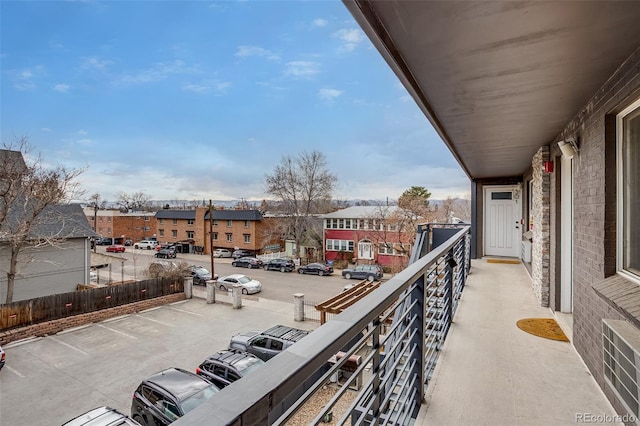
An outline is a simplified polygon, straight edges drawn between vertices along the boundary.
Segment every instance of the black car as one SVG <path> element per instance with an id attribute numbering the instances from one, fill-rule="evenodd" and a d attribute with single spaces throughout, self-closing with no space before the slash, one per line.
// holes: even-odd
<path id="1" fill-rule="evenodd" d="M 263 266 L 265 270 L 277 270 L 281 272 L 290 272 L 295 270 L 295 263 L 292 261 L 294 260 L 277 258 L 278 259 L 273 259 L 267 262 Z"/>
<path id="2" fill-rule="evenodd" d="M 176 258 L 176 253 L 174 249 L 172 248 L 163 248 L 156 252 L 154 256 L 157 258 Z"/>
<path id="3" fill-rule="evenodd" d="M 300 266 L 298 269 L 298 273 L 303 274 L 316 274 L 320 276 L 329 275 L 333 273 L 333 267 L 331 266 L 319 263 L 311 263 L 304 266 Z"/>
<path id="4" fill-rule="evenodd" d="M 242 257 L 240 258 L 234 259 L 232 262 L 232 266 L 237 267 L 256 268 L 260 268 L 263 266 L 263 262 L 260 260 L 254 257 Z"/>
<path id="5" fill-rule="evenodd" d="M 113 243 L 113 239 L 104 237 L 105 238 L 98 238 L 96 241 L 96 245 L 112 245 Z"/>
<path id="6" fill-rule="evenodd" d="M 377 265 L 358 265 L 352 268 L 347 268 L 342 271 L 342 276 L 347 279 L 367 279 L 368 281 L 379 280 L 383 278 L 383 271 L 381 267 Z"/>
<path id="7" fill-rule="evenodd" d="M 234 259 L 238 259 L 242 257 L 251 257 L 255 255 L 251 252 L 247 250 L 243 249 L 238 249 L 233 252 L 231 257 Z"/>
<path id="8" fill-rule="evenodd" d="M 210 356 L 204 361 L 200 365 L 196 370 L 197 374 L 220 388 L 222 388 L 239 379 L 260 366 L 264 364 L 263 360 L 254 355 L 244 351 L 236 349 L 227 349 L 216 353 Z"/>
<path id="9" fill-rule="evenodd" d="M 205 268 L 200 266 L 192 265 L 190 268 L 191 275 L 193 278 L 193 285 L 206 285 L 206 282 L 212 279 L 212 273 Z M 215 278 L 217 279 L 217 274 Z"/>
<path id="10" fill-rule="evenodd" d="M 147 425 L 168 425 L 211 398 L 219 392 L 219 388 L 215 385 L 195 374 L 179 368 L 170 368 L 153 375 L 142 382 L 134 392 L 131 409 L 131 417 L 140 424 Z"/>

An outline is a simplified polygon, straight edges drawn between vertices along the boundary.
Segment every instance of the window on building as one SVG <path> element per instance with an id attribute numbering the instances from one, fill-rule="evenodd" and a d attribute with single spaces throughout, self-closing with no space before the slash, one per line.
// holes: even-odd
<path id="1" fill-rule="evenodd" d="M 164 229 L 158 229 L 158 232 L 160 237 L 164 237 Z"/>
<path id="2" fill-rule="evenodd" d="M 177 230 L 172 230 L 172 236 L 173 238 L 177 238 Z"/>
<path id="3" fill-rule="evenodd" d="M 244 222 L 244 226 L 245 228 L 249 228 L 250 226 L 250 222 L 249 220 L 245 220 Z"/>
<path id="4" fill-rule="evenodd" d="M 326 251 L 347 251 L 354 252 L 354 240 L 340 240 L 326 239 Z"/>
<path id="5" fill-rule="evenodd" d="M 149 231 L 152 229 L 147 226 L 145 226 L 144 229 L 145 231 Z"/>
<path id="6" fill-rule="evenodd" d="M 213 240 L 218 240 L 218 234 L 217 232 L 213 232 Z"/>
<path id="7" fill-rule="evenodd" d="M 110 234 L 112 233 L 112 228 L 110 227 L 107 228 L 107 233 Z"/>
<path id="8" fill-rule="evenodd" d="M 250 243 L 251 241 L 251 235 L 249 234 L 243 234 L 245 244 L 246 243 Z"/>
<path id="9" fill-rule="evenodd" d="M 228 233 L 224 234 L 226 235 L 226 241 L 228 242 L 232 242 L 232 233 Z"/>
<path id="10" fill-rule="evenodd" d="M 217 226 L 218 224 L 218 222 L 215 218 L 213 221 L 213 226 Z"/>
<path id="11" fill-rule="evenodd" d="M 112 219 L 110 218 L 112 217 L 107 217 L 107 222 L 110 223 Z"/>
<path id="12" fill-rule="evenodd" d="M 635 278 L 640 280 L 640 223 L 637 219 L 637 213 L 640 209 L 640 171 L 638 167 L 640 163 L 640 98 L 629 107 L 620 113 L 618 117 L 618 144 L 617 148 L 618 168 L 618 264 L 618 270 L 630 274 Z"/>
<path id="13" fill-rule="evenodd" d="M 159 224 L 163 224 L 164 223 L 164 219 L 160 218 L 161 219 L 158 219 Z"/>
<path id="14" fill-rule="evenodd" d="M 101 217 L 99 217 L 99 221 L 102 222 L 104 221 L 104 219 L 101 215 Z"/>
<path id="15" fill-rule="evenodd" d="M 174 218 L 172 221 L 174 225 L 177 225 L 177 221 L 178 223 L 177 219 Z"/>
<path id="16" fill-rule="evenodd" d="M 144 219 L 146 221 L 150 221 L 150 216 L 145 216 Z"/>
<path id="17" fill-rule="evenodd" d="M 89 218 L 90 221 L 94 221 L 95 218 L 92 216 L 90 217 Z"/>
<path id="18" fill-rule="evenodd" d="M 226 226 L 228 227 L 232 227 L 232 220 L 227 220 L 227 222 L 226 220 L 227 224 Z"/>
<path id="19" fill-rule="evenodd" d="M 186 234 L 187 234 L 187 238 L 189 239 L 193 239 L 194 237 L 194 232 L 192 231 L 187 231 Z"/>
<path id="20" fill-rule="evenodd" d="M 381 254 L 387 254 L 391 255 L 394 254 L 393 244 L 389 243 L 379 243 L 378 248 L 378 253 Z"/>
<path id="21" fill-rule="evenodd" d="M 194 225 L 195 221 L 194 219 L 188 219 L 187 221 L 187 225 Z"/>
<path id="22" fill-rule="evenodd" d="M 351 229 L 352 225 L 352 220 L 350 219 L 346 219 L 345 222 L 345 229 Z"/>

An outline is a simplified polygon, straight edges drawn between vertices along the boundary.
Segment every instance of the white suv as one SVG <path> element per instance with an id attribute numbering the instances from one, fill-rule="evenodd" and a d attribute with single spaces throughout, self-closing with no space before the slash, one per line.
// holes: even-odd
<path id="1" fill-rule="evenodd" d="M 134 244 L 134 249 L 149 249 L 147 250 L 155 249 L 158 244 L 158 242 L 157 241 L 149 240 L 143 240 Z"/>

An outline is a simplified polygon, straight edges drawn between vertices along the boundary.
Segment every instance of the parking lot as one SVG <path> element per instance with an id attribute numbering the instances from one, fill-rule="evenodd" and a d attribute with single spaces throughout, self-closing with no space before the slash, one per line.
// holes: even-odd
<path id="1" fill-rule="evenodd" d="M 204 299 L 196 298 L 167 305 L 136 314 L 116 318 L 45 337 L 6 345 L 7 363 L 0 373 L 0 425 L 58 425 L 97 406 L 109 405 L 129 415 L 132 394 L 141 380 L 156 372 L 169 367 L 179 367 L 193 371 L 205 357 L 228 346 L 230 337 L 237 332 L 248 330 L 262 330 L 272 325 L 282 324 L 310 330 L 318 327 L 318 322 L 293 322 L 293 304 L 260 298 L 244 300 L 242 309 L 234 309 L 228 304 L 206 304 Z"/>

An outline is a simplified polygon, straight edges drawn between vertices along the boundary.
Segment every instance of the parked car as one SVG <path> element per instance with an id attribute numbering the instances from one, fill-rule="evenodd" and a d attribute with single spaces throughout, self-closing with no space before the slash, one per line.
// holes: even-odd
<path id="1" fill-rule="evenodd" d="M 238 349 L 226 349 L 218 352 L 208 357 L 196 368 L 196 374 L 212 383 L 220 388 L 223 388 L 233 382 L 245 376 L 249 373 L 265 363 L 263 360 L 252 354 Z"/>
<path id="2" fill-rule="evenodd" d="M 155 248 L 156 251 L 167 248 L 173 248 L 175 251 L 175 244 L 173 243 L 158 243 Z"/>
<path id="3" fill-rule="evenodd" d="M 172 248 L 164 248 L 153 254 L 157 258 L 176 258 L 176 253 L 174 249 Z"/>
<path id="4" fill-rule="evenodd" d="M 243 257 L 251 257 L 255 255 L 251 252 L 247 250 L 243 249 L 237 249 L 239 250 L 235 250 L 232 254 L 232 258 L 235 259 L 237 259 Z"/>
<path id="5" fill-rule="evenodd" d="M 0 370 L 4 367 L 6 360 L 6 355 L 2 348 L 0 346 Z"/>
<path id="6" fill-rule="evenodd" d="M 242 294 L 252 294 L 257 293 L 261 291 L 262 285 L 260 281 L 255 280 L 248 276 L 240 274 L 232 274 L 218 279 L 216 283 L 217 287 L 224 291 L 232 288 L 236 284 L 240 284 L 242 287 Z"/>
<path id="7" fill-rule="evenodd" d="M 219 388 L 196 374 L 179 368 L 170 368 L 157 373 L 142 381 L 134 393 L 131 408 L 131 417 L 136 421 L 144 425 L 165 425 L 173 422 L 195 408 L 213 397 L 219 392 Z"/>
<path id="8" fill-rule="evenodd" d="M 111 245 L 106 248 L 106 252 L 122 253 L 126 250 L 124 246 L 120 245 Z"/>
<path id="9" fill-rule="evenodd" d="M 61 426 L 139 426 L 141 424 L 113 408 L 107 406 L 103 406 L 91 410 L 66 422 Z"/>
<path id="10" fill-rule="evenodd" d="M 232 266 L 237 267 L 256 268 L 260 268 L 263 266 L 263 262 L 260 260 L 254 257 L 242 257 L 236 259 L 232 261 Z"/>
<path id="11" fill-rule="evenodd" d="M 154 240 L 142 240 L 142 241 L 135 243 L 134 246 L 135 249 L 146 249 L 150 250 L 155 248 L 158 244 L 158 242 Z"/>
<path id="12" fill-rule="evenodd" d="M 192 265 L 190 267 L 191 275 L 193 278 L 193 283 L 196 285 L 206 285 L 206 281 L 212 280 L 212 273 L 205 268 L 200 266 Z"/>
<path id="13" fill-rule="evenodd" d="M 98 238 L 95 243 L 97 245 L 112 245 L 113 243 L 113 242 L 112 238 L 102 237 L 104 238 Z"/>
<path id="14" fill-rule="evenodd" d="M 303 274 L 316 274 L 320 276 L 329 275 L 333 273 L 333 267 L 331 266 L 319 263 L 310 263 L 310 264 L 298 267 L 298 273 Z"/>
<path id="15" fill-rule="evenodd" d="M 382 268 L 378 265 L 358 265 L 352 268 L 347 268 L 342 271 L 342 276 L 346 279 L 366 279 L 369 281 L 378 280 L 382 279 L 384 274 Z"/>
<path id="16" fill-rule="evenodd" d="M 273 259 L 266 262 L 263 266 L 265 270 L 277 270 L 281 272 L 291 272 L 295 270 L 295 263 L 292 261 L 294 260 L 277 258 L 278 259 Z"/>
<path id="17" fill-rule="evenodd" d="M 232 257 L 232 253 L 230 250 L 226 249 L 218 248 L 220 249 L 215 249 L 213 252 L 213 256 L 217 258 L 230 258 Z"/>
<path id="18" fill-rule="evenodd" d="M 276 325 L 263 332 L 255 331 L 249 331 L 237 334 L 232 337 L 230 343 L 230 349 L 239 349 L 253 354 L 266 362 L 310 333 L 308 331 L 281 325 Z"/>
<path id="19" fill-rule="evenodd" d="M 127 239 L 124 241 L 124 245 L 127 246 L 131 246 L 133 245 L 133 241 L 131 239 Z"/>

